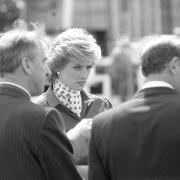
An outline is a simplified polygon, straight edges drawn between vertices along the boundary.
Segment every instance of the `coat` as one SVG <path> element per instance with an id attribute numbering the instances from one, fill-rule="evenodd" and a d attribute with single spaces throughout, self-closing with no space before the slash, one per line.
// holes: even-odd
<path id="1" fill-rule="evenodd" d="M 65 106 L 61 104 L 53 92 L 51 88 L 49 88 L 46 92 L 41 95 L 37 97 L 33 98 L 33 102 L 34 102 L 37 104 L 44 106 L 55 107 L 60 113 L 64 120 L 65 124 L 66 131 L 68 131 L 77 125 L 83 118 L 92 118 L 96 115 L 112 107 L 111 103 L 105 98 L 101 98 L 97 96 L 93 95 L 82 90 L 81 92 L 82 102 L 82 108 L 81 117 L 79 117 L 70 110 Z"/>
<path id="2" fill-rule="evenodd" d="M 82 103 L 82 108 L 81 117 L 79 117 L 70 110 L 65 106 L 61 104 L 53 92 L 51 88 L 49 88 L 46 92 L 41 95 L 41 96 L 33 98 L 33 102 L 34 102 L 40 105 L 45 106 L 55 107 L 60 113 L 65 123 L 66 131 L 68 131 L 73 128 L 84 118 L 92 118 L 96 115 L 112 107 L 111 103 L 106 99 L 101 98 L 97 96 L 90 94 L 84 91 L 81 91 Z M 75 139 L 72 141 L 75 157 L 77 164 L 87 164 L 88 150 L 89 143 L 87 141 L 84 137 L 80 135 L 77 139 Z"/>
<path id="3" fill-rule="evenodd" d="M 180 95 L 177 94 L 175 90 L 165 87 L 155 87 L 141 90 L 129 101 L 95 117 L 93 122 L 90 146 L 89 169 L 89 180 L 138 180 L 136 179 L 145 180 L 145 179 L 152 180 L 165 180 L 163 179 L 171 180 L 180 179 L 180 160 L 179 156 L 180 148 Z"/>
<path id="4" fill-rule="evenodd" d="M 68 180 L 72 179 L 81 180 L 80 176 L 76 170 L 75 162 L 72 156 L 72 146 L 65 134 L 64 123 L 61 116 L 59 114 L 56 109 L 37 105 L 31 102 L 28 94 L 22 89 L 13 85 L 0 83 L 0 180 L 5 180 L 55 180 L 59 179 Z"/>

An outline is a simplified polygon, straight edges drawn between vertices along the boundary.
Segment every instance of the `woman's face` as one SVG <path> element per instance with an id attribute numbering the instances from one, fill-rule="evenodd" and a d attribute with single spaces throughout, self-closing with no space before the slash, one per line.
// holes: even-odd
<path id="1" fill-rule="evenodd" d="M 94 62 L 90 61 L 86 61 L 80 60 L 74 59 L 76 60 L 71 61 L 60 71 L 59 78 L 62 83 L 75 90 L 82 90 L 84 87 L 86 83 L 91 70 L 93 68 L 94 64 Z"/>

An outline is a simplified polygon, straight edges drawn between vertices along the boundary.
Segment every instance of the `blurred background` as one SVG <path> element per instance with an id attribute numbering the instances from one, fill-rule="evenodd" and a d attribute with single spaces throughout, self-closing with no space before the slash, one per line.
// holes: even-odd
<path id="1" fill-rule="evenodd" d="M 154 38 L 161 35 L 167 34 L 167 35 L 180 37 L 180 15 L 179 11 L 180 7 L 180 0 L 0 0 L 0 32 L 6 31 L 16 19 L 24 19 L 27 23 L 34 22 L 39 22 L 45 25 L 47 36 L 50 40 L 59 33 L 71 27 L 77 27 L 86 28 L 89 32 L 93 34 L 102 49 L 103 57 L 90 77 L 86 89 L 92 93 L 97 94 L 101 96 L 106 97 L 115 105 L 127 100 L 132 97 L 135 92 L 142 86 L 144 79 L 140 72 L 139 68 L 140 60 L 139 55 L 142 48 L 147 43 Z"/>

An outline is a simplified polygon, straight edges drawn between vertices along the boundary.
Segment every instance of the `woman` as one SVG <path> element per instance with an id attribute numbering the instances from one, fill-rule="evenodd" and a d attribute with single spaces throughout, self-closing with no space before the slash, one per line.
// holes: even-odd
<path id="1" fill-rule="evenodd" d="M 64 120 L 67 133 L 69 138 L 72 143 L 74 151 L 74 156 L 77 164 L 87 164 L 88 150 L 88 143 L 90 135 L 91 124 L 92 120 L 88 118 L 92 118 L 99 113 L 110 108 L 111 108 L 111 103 L 107 100 L 88 93 L 85 91 L 83 89 L 86 84 L 87 80 L 92 68 L 93 68 L 98 60 L 101 59 L 101 50 L 92 35 L 88 34 L 86 30 L 75 28 L 71 28 L 57 36 L 51 44 L 47 52 L 47 58 L 48 56 L 47 64 L 50 69 L 52 74 L 51 79 L 51 83 L 47 91 L 40 96 L 34 99 L 34 102 L 42 105 L 47 106 L 55 107 L 60 113 Z"/>

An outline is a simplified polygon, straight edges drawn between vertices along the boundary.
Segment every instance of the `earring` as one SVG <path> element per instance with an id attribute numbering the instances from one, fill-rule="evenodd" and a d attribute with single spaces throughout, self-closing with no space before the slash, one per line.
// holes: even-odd
<path id="1" fill-rule="evenodd" d="M 60 78 L 60 72 L 56 72 L 56 76 L 59 80 Z"/>

